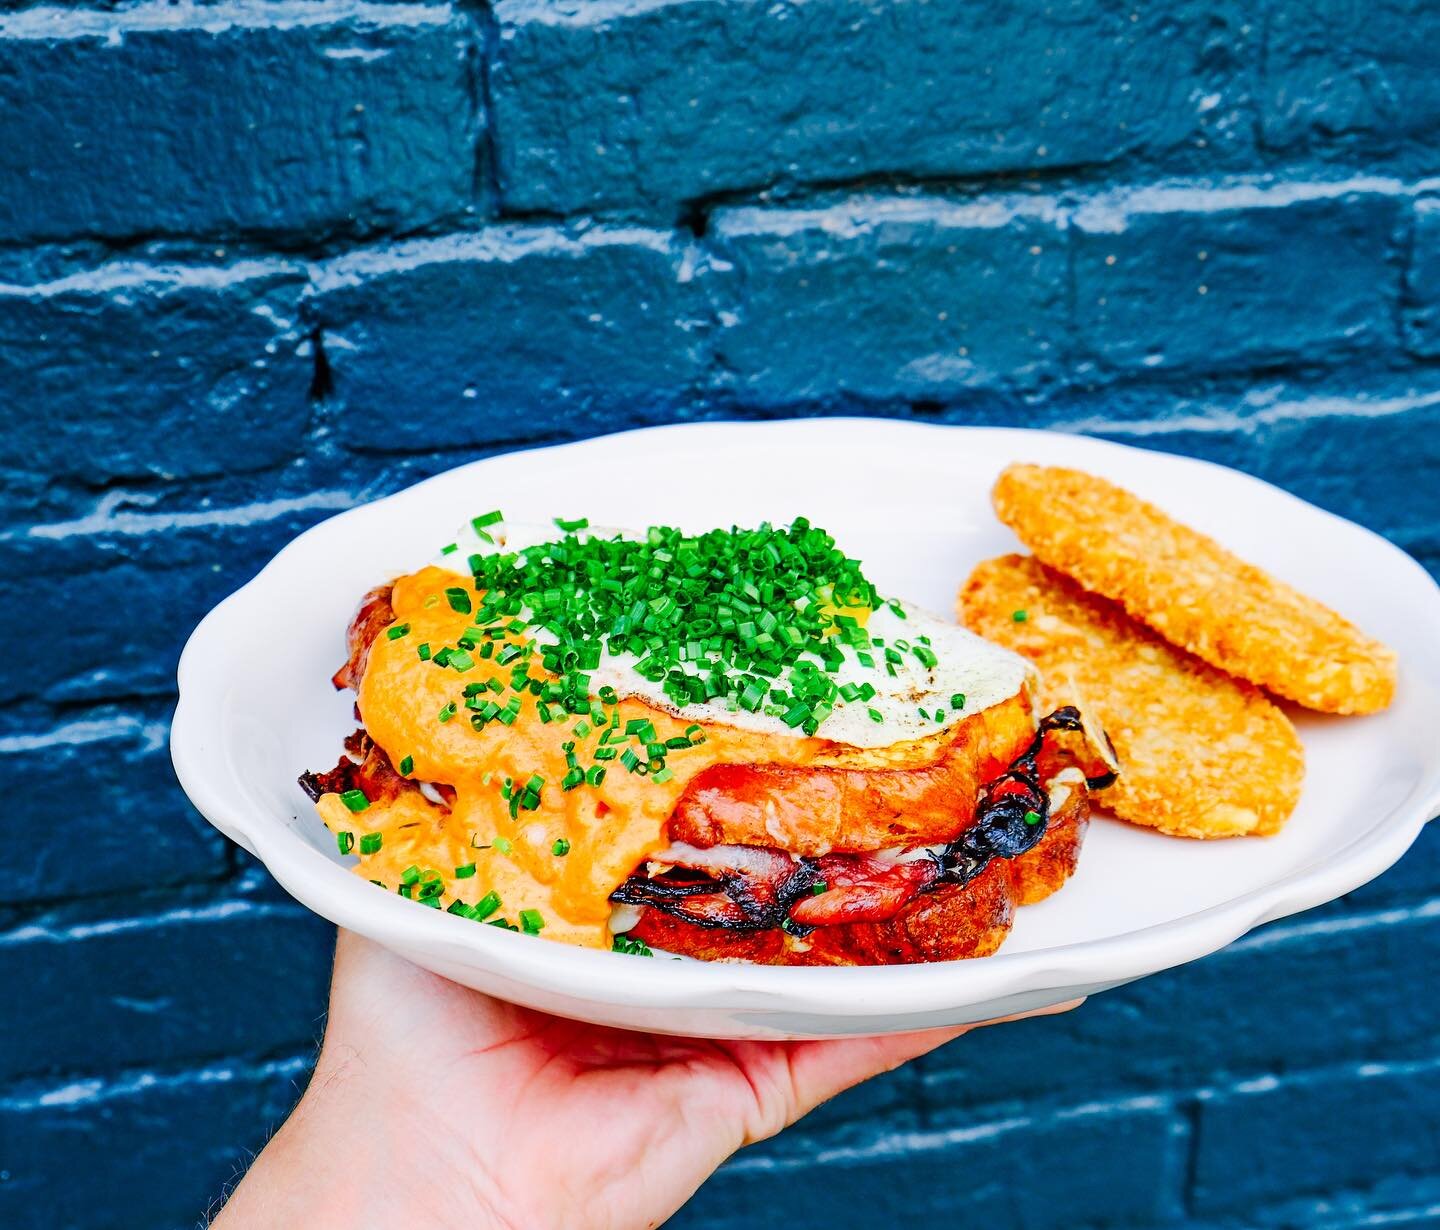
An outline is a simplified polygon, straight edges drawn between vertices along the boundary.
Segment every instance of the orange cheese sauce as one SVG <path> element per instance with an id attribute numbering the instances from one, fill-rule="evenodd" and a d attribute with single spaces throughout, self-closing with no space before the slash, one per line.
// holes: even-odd
<path id="1" fill-rule="evenodd" d="M 666 847 L 665 823 L 688 783 L 705 768 L 720 762 L 801 765 L 823 760 L 834 745 L 820 738 L 778 738 L 722 725 L 704 726 L 705 742 L 666 753 L 672 778 L 662 783 L 627 770 L 619 758 L 604 762 L 606 777 L 598 787 L 585 783 L 567 792 L 560 787 L 568 767 L 563 742 L 573 739 L 579 766 L 590 768 L 603 727 L 577 738 L 573 729 L 590 718 L 557 712 L 556 720 L 542 724 L 533 696 L 524 695 L 520 715 L 511 727 L 493 720 L 481 730 L 473 729 L 463 695 L 465 686 L 496 678 L 507 687 L 504 694 L 488 694 L 501 706 L 510 698 L 513 663 L 500 667 L 472 652 L 475 667 L 462 673 L 419 658 L 418 646 L 453 646 L 472 623 L 470 615 L 452 610 L 443 591 L 458 584 L 473 595 L 470 579 L 433 566 L 396 580 L 391 600 L 397 624 L 409 624 L 409 633 L 391 640 L 383 631 L 372 646 L 359 692 L 358 706 L 368 733 L 397 767 L 406 756 L 413 761 L 412 779 L 451 786 L 456 796 L 448 813 L 412 791 L 353 815 L 333 793 L 322 797 L 317 808 L 329 828 L 356 834 L 357 873 L 395 892 L 406 867 L 438 873 L 444 884 L 441 907 L 457 899 L 473 905 L 493 891 L 502 901 L 493 917 L 518 923 L 521 909 L 537 910 L 544 919 L 544 937 L 595 947 L 610 947 L 610 894 L 652 855 Z M 693 723 L 623 695 L 618 704 L 620 726 L 636 718 L 652 721 L 659 741 L 684 734 Z M 521 787 L 536 773 L 544 778 L 539 807 L 512 815 L 501 789 L 506 777 Z M 361 854 L 358 838 L 368 832 L 382 835 L 380 851 Z M 549 679 L 536 654 L 527 665 L 531 678 Z M 633 737 L 614 746 L 644 756 L 644 748 Z M 460 879 L 454 869 L 475 862 L 476 874 Z M 442 723 L 439 714 L 449 703 L 459 707 L 455 715 Z M 553 853 L 559 839 L 569 841 L 568 854 Z M 525 644 L 523 633 L 508 642 Z"/>

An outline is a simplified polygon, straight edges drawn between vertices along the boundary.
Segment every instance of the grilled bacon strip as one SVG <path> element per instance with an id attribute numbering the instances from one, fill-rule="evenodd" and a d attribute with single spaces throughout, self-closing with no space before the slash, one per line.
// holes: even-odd
<path id="1" fill-rule="evenodd" d="M 394 768 L 385 751 L 361 728 L 348 736 L 344 743 L 346 754 L 332 770 L 320 773 L 308 772 L 299 775 L 299 785 L 314 802 L 326 793 L 340 793 L 359 788 L 371 803 L 390 801 L 408 791 L 419 791 L 419 786 L 414 780 L 404 777 Z M 446 797 L 448 787 L 435 787 L 448 804 L 453 798 L 453 791 Z"/>

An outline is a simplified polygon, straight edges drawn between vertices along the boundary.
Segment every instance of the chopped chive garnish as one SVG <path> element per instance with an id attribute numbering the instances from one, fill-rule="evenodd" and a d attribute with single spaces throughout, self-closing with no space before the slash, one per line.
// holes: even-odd
<path id="1" fill-rule="evenodd" d="M 477 531 L 499 523 L 504 520 L 503 513 L 499 510 L 492 511 L 472 518 L 471 525 Z"/>
<path id="2" fill-rule="evenodd" d="M 361 836 L 359 844 L 360 853 L 367 855 L 377 853 L 383 846 L 383 837 L 379 832 L 366 833 Z"/>
<path id="3" fill-rule="evenodd" d="M 1028 619 L 1028 611 L 1021 609 L 1022 610 L 1017 610 L 1012 613 L 1012 620 L 1017 623 L 1024 622 Z"/>
<path id="4" fill-rule="evenodd" d="M 422 660 L 429 660 L 431 656 L 431 646 L 427 643 L 423 643 L 417 647 L 417 655 Z"/>
<path id="5" fill-rule="evenodd" d="M 455 716 L 458 711 L 458 707 L 453 701 L 443 706 L 439 711 L 437 716 L 440 723 L 445 723 L 451 720 Z"/>
<path id="6" fill-rule="evenodd" d="M 469 613 L 473 610 L 469 593 L 463 587 L 448 587 L 445 591 L 445 595 L 451 609 L 459 613 Z"/>
<path id="7" fill-rule="evenodd" d="M 1040 814 L 1034 811 L 1027 811 L 1024 815 L 1024 820 L 1026 824 L 1033 827 L 1041 822 L 1041 818 Z"/>
<path id="8" fill-rule="evenodd" d="M 538 935 L 545 925 L 543 917 L 538 910 L 531 909 L 520 910 L 519 916 L 524 933 L 532 935 Z"/>
<path id="9" fill-rule="evenodd" d="M 413 757 L 408 755 L 399 762 L 398 770 L 402 776 L 408 776 L 412 773 L 414 768 Z"/>
<path id="10" fill-rule="evenodd" d="M 338 849 L 340 854 L 347 855 L 351 852 L 355 844 L 354 836 L 353 832 L 347 831 L 340 831 L 336 835 Z"/>
<path id="11" fill-rule="evenodd" d="M 355 813 L 363 812 L 369 807 L 370 802 L 362 789 L 354 788 L 341 793 L 340 798 L 342 802 L 350 812 Z"/>
<path id="12" fill-rule="evenodd" d="M 828 890 L 828 885 L 826 881 L 822 880 L 818 880 L 811 886 L 811 890 L 812 895 L 818 895 L 822 894 Z"/>
<path id="13" fill-rule="evenodd" d="M 571 844 L 568 839 L 562 837 L 557 839 L 552 845 L 551 850 L 552 854 L 557 857 L 562 857 L 566 855 L 570 852 Z"/>
<path id="14" fill-rule="evenodd" d="M 606 768 L 599 765 L 592 765 L 586 773 L 586 780 L 589 785 L 593 787 L 597 787 L 602 784 L 605 779 L 606 773 Z"/>
<path id="15" fill-rule="evenodd" d="M 965 693 L 957 693 L 951 695 L 950 701 L 951 707 L 958 711 L 964 708 L 966 701 Z"/>
<path id="16" fill-rule="evenodd" d="M 478 920 L 483 920 L 496 911 L 501 906 L 501 897 L 493 890 L 486 893 L 472 909 L 472 917 Z"/>
<path id="17" fill-rule="evenodd" d="M 454 867 L 454 874 L 457 879 L 463 879 L 472 878 L 476 873 L 476 865 L 474 862 Z"/>
<path id="18" fill-rule="evenodd" d="M 648 957 L 653 957 L 653 952 L 643 940 L 633 939 L 625 935 L 617 935 L 613 937 L 612 951 L 629 955 Z"/>
<path id="19" fill-rule="evenodd" d="M 513 850 L 513 845 L 508 838 L 501 836 L 497 836 L 492 843 L 494 848 L 503 854 L 510 854 Z"/>
<path id="20" fill-rule="evenodd" d="M 386 634 L 389 640 L 394 640 L 406 636 L 410 630 L 410 623 L 401 623 L 389 627 Z"/>
<path id="21" fill-rule="evenodd" d="M 876 723 L 883 723 L 884 719 L 880 711 L 874 708 L 868 708 L 867 713 L 871 720 Z"/>
<path id="22" fill-rule="evenodd" d="M 558 528 L 567 533 L 569 533 L 588 528 L 589 524 L 588 518 L 582 517 L 572 520 L 566 520 L 559 517 L 555 517 L 554 522 Z"/>

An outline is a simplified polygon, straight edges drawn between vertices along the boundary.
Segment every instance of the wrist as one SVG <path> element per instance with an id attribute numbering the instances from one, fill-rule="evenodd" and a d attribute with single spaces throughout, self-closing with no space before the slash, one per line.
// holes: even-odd
<path id="1" fill-rule="evenodd" d="M 446 1129 L 443 1112 L 415 1105 L 402 1082 L 358 1051 L 326 1045 L 303 1097 L 281 1129 L 266 1146 L 216 1222 L 217 1230 L 247 1230 L 248 1226 L 303 1225 L 308 1230 L 389 1230 L 401 1225 L 463 1223 L 474 1230 L 503 1230 L 505 1222 L 494 1214 L 453 1134 Z"/>

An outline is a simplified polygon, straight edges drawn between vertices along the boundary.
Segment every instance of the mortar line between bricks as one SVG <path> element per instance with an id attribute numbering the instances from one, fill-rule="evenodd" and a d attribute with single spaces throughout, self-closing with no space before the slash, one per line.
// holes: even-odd
<path id="1" fill-rule="evenodd" d="M 492 6 L 482 0 L 459 0 L 460 9 L 468 13 L 478 33 L 476 76 L 478 127 L 474 188 L 477 198 L 486 211 L 498 216 L 503 214 L 504 206 L 499 177 L 499 150 L 500 146 L 492 77 L 498 48 L 499 30 Z"/>
<path id="2" fill-rule="evenodd" d="M 0 540 L 28 537 L 54 540 L 103 534 L 140 535 L 185 529 L 227 525 L 245 526 L 275 520 L 294 512 L 317 511 L 342 511 L 359 503 L 357 495 L 341 490 L 322 490 L 305 496 L 291 497 L 200 511 L 150 513 L 123 511 L 125 504 L 152 504 L 158 497 L 151 493 L 115 491 L 107 493 L 89 515 L 67 521 L 36 525 L 25 530 L 0 533 Z"/>
<path id="3" fill-rule="evenodd" d="M 666 210 L 609 209 L 558 211 L 509 207 L 498 182 L 499 150 L 503 140 L 488 109 L 477 144 L 489 150 L 484 160 L 494 172 L 494 213 L 475 216 L 468 227 L 454 218 L 438 218 L 413 226 L 355 232 L 353 227 L 329 225 L 305 230 L 157 231 L 140 234 L 80 234 L 31 243 L 0 240 L 0 257 L 12 254 L 25 258 L 48 250 L 64 254 L 72 245 L 85 245 L 74 261 L 90 260 L 91 267 L 113 260 L 180 271 L 203 266 L 224 269 L 245 262 L 283 266 L 338 259 L 354 251 L 417 240 L 480 234 L 497 225 L 568 231 L 589 226 L 640 227 L 693 238 L 693 232 L 676 222 L 699 212 L 707 221 L 717 212 L 751 207 L 782 213 L 822 208 L 852 198 L 936 200 L 958 206 L 982 204 L 1000 198 L 1052 203 L 1057 210 L 1138 197 L 1157 191 L 1191 195 L 1196 202 L 1250 191 L 1254 204 L 1285 204 L 1293 193 L 1311 193 L 1293 199 L 1366 192 L 1410 201 L 1436 190 L 1440 177 L 1406 174 L 1380 175 L 1373 164 L 1318 166 L 1334 174 L 1316 176 L 1317 164 L 1309 158 L 1294 165 L 1230 168 L 1218 174 L 1174 173 L 1152 168 L 1146 175 L 1118 178 L 1113 166 L 1098 165 L 1095 179 L 1078 178 L 1061 169 L 972 177 L 856 177 L 729 189 L 678 200 Z M 229 265 L 217 266 L 213 252 L 218 244 L 235 251 Z M 36 287 L 11 285 L 8 293 L 33 293 Z M 486 105 L 491 88 L 487 81 L 481 92 Z M 465 10 L 478 15 L 480 6 Z"/>
<path id="4" fill-rule="evenodd" d="M 25 1077 L 9 1082 L 8 1092 L 0 1093 L 0 1111 L 18 1111 L 77 1106 L 160 1087 L 192 1083 L 227 1082 L 250 1075 L 306 1075 L 314 1065 L 314 1047 L 306 1051 L 265 1058 L 234 1056 L 203 1060 L 192 1065 L 157 1070 L 153 1065 L 82 1077 L 47 1078 L 42 1076 Z"/>
<path id="5" fill-rule="evenodd" d="M 1196 1199 L 1195 1191 L 1199 1173 L 1201 1120 L 1199 1099 L 1192 1094 L 1184 1098 L 1177 1104 L 1177 1108 L 1187 1125 L 1185 1148 L 1180 1183 L 1179 1202 L 1187 1217 L 1195 1217 Z"/>

